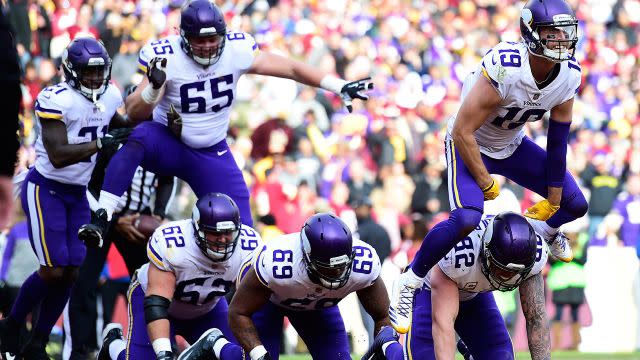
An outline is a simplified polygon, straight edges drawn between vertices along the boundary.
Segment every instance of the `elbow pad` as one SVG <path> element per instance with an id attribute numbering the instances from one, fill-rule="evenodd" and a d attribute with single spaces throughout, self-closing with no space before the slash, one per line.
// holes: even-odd
<path id="1" fill-rule="evenodd" d="M 144 298 L 144 308 L 145 320 L 146 324 L 161 319 L 168 319 L 168 310 L 171 300 L 159 295 L 151 295 Z"/>

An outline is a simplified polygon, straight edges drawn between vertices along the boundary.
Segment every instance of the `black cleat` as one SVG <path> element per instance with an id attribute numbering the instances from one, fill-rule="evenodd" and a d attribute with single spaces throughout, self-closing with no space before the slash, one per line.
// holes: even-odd
<path id="1" fill-rule="evenodd" d="M 84 242 L 86 246 L 97 248 L 102 247 L 104 237 L 107 232 L 109 225 L 108 215 L 105 209 L 101 208 L 91 215 L 91 223 L 82 225 L 78 231 L 78 238 Z"/>
<path id="2" fill-rule="evenodd" d="M 219 360 L 213 352 L 213 346 L 217 340 L 224 338 L 223 334 L 219 329 L 215 328 L 211 328 L 201 335 L 201 337 L 193 344 L 186 349 L 179 355 L 178 360 L 186 360 L 205 359 L 203 358 Z"/>
<path id="3" fill-rule="evenodd" d="M 21 352 L 21 355 L 24 360 L 51 360 L 46 351 L 46 346 L 49 339 L 48 335 L 45 336 L 34 333 L 29 341 L 23 348 Z"/>
<path id="4" fill-rule="evenodd" d="M 5 318 L 0 321 L 0 354 L 2 358 L 7 359 L 11 358 L 19 353 L 19 339 L 20 329 L 19 325 L 15 321 L 10 318 Z"/>
<path id="5" fill-rule="evenodd" d="M 110 344 L 115 340 L 123 340 L 123 332 L 122 325 L 118 323 L 109 323 L 104 329 L 102 333 L 103 344 L 97 356 L 97 360 L 111 360 L 109 349 Z"/>
<path id="6" fill-rule="evenodd" d="M 361 360 L 385 360 L 386 358 L 385 354 L 383 353 L 382 346 L 387 343 L 390 342 L 398 341 L 399 336 L 395 330 L 390 326 L 386 326 L 381 329 L 366 353 L 362 356 Z"/>

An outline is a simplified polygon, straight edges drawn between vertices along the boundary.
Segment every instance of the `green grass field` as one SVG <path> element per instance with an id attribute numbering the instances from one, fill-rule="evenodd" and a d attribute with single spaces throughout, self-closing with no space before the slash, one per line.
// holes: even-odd
<path id="1" fill-rule="evenodd" d="M 554 352 L 552 355 L 552 359 L 571 360 L 640 360 L 640 353 L 605 354 L 603 353 L 590 353 L 568 352 Z M 298 355 L 284 355 L 279 358 L 282 360 L 306 360 L 310 359 L 310 355 L 300 354 Z M 527 360 L 531 359 L 528 353 L 524 352 L 516 353 L 516 360 Z M 460 356 L 456 359 L 463 359 Z M 353 359 L 357 359 L 355 356 Z"/>

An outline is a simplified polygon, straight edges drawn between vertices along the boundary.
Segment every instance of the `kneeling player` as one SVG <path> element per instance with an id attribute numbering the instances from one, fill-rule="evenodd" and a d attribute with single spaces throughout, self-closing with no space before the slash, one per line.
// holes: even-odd
<path id="1" fill-rule="evenodd" d="M 147 252 L 150 262 L 142 266 L 133 277 L 127 294 L 129 306 L 129 328 L 125 344 L 120 325 L 107 326 L 104 333 L 104 343 L 97 360 L 118 359 L 174 359 L 170 337 L 179 334 L 190 343 L 196 343 L 200 336 L 220 337 L 224 334 L 229 340 L 234 341 L 227 322 L 227 303 L 224 296 L 231 290 L 243 264 L 250 260 L 253 250 L 261 245 L 260 235 L 251 227 L 241 224 L 240 213 L 234 201 L 226 195 L 218 193 L 210 193 L 199 199 L 193 211 L 192 219 L 170 222 L 158 228 L 148 243 Z M 242 351 L 235 346 L 225 346 L 226 342 L 219 342 L 216 357 L 242 358 Z"/>
<path id="2" fill-rule="evenodd" d="M 507 291 L 519 288 L 521 305 L 526 321 L 529 349 L 532 359 L 550 359 L 550 343 L 549 326 L 545 308 L 544 285 L 541 271 L 547 260 L 547 245 L 523 216 L 513 213 L 502 213 L 492 218 L 486 216 L 474 231 L 451 250 L 429 273 L 421 290 L 416 296 L 413 310 L 412 325 L 408 334 L 405 349 L 410 359 L 455 359 L 456 331 L 474 359 L 514 359 L 513 347 L 503 319 L 491 294 L 493 290 Z M 373 345 L 363 359 L 386 359 L 397 360 L 404 359 L 403 349 L 397 341 L 397 336 L 390 328 L 379 332 Z"/>

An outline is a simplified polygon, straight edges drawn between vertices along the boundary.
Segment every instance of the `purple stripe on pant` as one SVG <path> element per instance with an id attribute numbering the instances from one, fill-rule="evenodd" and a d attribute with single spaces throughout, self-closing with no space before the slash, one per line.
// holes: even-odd
<path id="1" fill-rule="evenodd" d="M 493 294 L 489 292 L 476 295 L 473 299 L 461 302 L 458 315 L 454 325 L 456 332 L 465 343 L 473 356 L 474 360 L 501 360 L 514 359 L 513 347 L 503 319 L 496 305 Z M 422 289 L 416 296 L 414 304 L 412 324 L 405 346 L 408 359 L 413 360 L 435 360 L 435 352 L 432 334 L 432 322 L 431 291 Z"/>
<path id="2" fill-rule="evenodd" d="M 21 197 L 22 206 L 27 218 L 31 245 L 38 258 L 41 265 L 52 267 L 73 266 L 80 266 L 86 254 L 86 247 L 78 238 L 77 233 L 80 226 L 90 221 L 90 210 L 86 195 L 86 186 L 65 184 L 45 178 L 33 167 L 27 175 L 22 186 Z"/>

